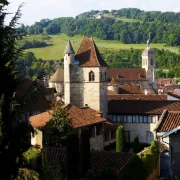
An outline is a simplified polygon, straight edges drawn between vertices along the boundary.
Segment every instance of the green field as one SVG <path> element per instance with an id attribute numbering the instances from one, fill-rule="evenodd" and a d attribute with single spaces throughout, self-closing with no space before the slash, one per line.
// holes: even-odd
<path id="1" fill-rule="evenodd" d="M 29 51 L 33 52 L 35 54 L 37 58 L 40 58 L 44 60 L 58 60 L 62 58 L 65 47 L 68 40 L 69 38 L 71 41 L 74 49 L 76 52 L 83 38 L 83 36 L 79 35 L 77 35 L 73 37 L 68 37 L 67 35 L 63 34 L 58 34 L 56 35 L 51 35 L 52 39 L 47 42 L 52 45 L 43 48 L 39 48 L 27 49 L 26 52 Z M 137 49 L 144 49 L 146 46 L 146 44 L 122 44 L 121 42 L 113 40 L 102 40 L 95 38 L 94 39 L 100 51 L 105 48 L 112 50 L 128 49 L 132 48 Z M 168 50 L 172 52 L 178 53 L 178 48 L 172 47 L 165 47 L 165 44 L 151 44 L 152 48 L 155 48 Z M 33 36 L 30 36 L 26 38 L 38 38 L 38 35 L 37 37 Z"/>

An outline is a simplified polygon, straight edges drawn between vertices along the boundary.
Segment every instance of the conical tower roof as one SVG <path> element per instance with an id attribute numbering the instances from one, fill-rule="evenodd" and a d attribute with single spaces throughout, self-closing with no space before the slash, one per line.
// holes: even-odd
<path id="1" fill-rule="evenodd" d="M 71 40 L 68 40 L 64 53 L 65 54 L 75 54 L 74 50 L 70 41 Z"/>
<path id="2" fill-rule="evenodd" d="M 54 74 L 49 81 L 51 83 L 57 83 L 64 82 L 64 72 L 62 68 L 58 68 Z"/>

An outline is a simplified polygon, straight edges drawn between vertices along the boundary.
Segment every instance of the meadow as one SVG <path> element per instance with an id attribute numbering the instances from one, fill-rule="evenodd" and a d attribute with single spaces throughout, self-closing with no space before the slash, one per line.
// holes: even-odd
<path id="1" fill-rule="evenodd" d="M 52 39 L 47 41 L 47 42 L 49 45 L 49 46 L 41 48 L 34 48 L 25 50 L 25 52 L 29 51 L 33 52 L 38 59 L 40 58 L 44 60 L 58 60 L 62 58 L 67 41 L 70 39 L 74 48 L 75 52 L 77 51 L 80 44 L 83 38 L 83 36 L 81 35 L 77 35 L 73 37 L 68 37 L 67 35 L 63 34 L 58 34 L 54 35 L 50 35 Z M 113 40 L 102 40 L 95 38 L 93 38 L 96 44 L 100 51 L 104 49 L 105 48 L 111 50 L 129 49 L 131 48 L 138 49 L 142 49 L 142 50 L 146 48 L 146 44 L 124 44 L 119 41 Z M 152 44 L 151 47 L 154 48 L 162 49 L 171 51 L 172 52 L 179 53 L 177 47 L 166 47 L 165 44 Z M 38 39 L 38 35 L 32 35 L 25 38 L 30 39 L 34 39 L 32 38 Z"/>

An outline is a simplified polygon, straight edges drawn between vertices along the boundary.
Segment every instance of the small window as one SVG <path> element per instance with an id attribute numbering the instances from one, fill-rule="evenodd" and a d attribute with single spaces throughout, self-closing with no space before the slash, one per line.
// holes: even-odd
<path id="1" fill-rule="evenodd" d="M 103 72 L 100 72 L 100 82 L 103 82 Z"/>
<path id="2" fill-rule="evenodd" d="M 123 116 L 123 122 L 126 123 L 127 121 L 127 116 Z"/>
<path id="3" fill-rule="evenodd" d="M 117 116 L 117 122 L 120 123 L 121 121 L 121 116 Z"/>
<path id="4" fill-rule="evenodd" d="M 146 116 L 144 116 L 144 123 L 148 123 L 148 117 Z"/>
<path id="5" fill-rule="evenodd" d="M 132 116 L 127 116 L 127 121 L 128 123 L 132 123 Z"/>
<path id="6" fill-rule="evenodd" d="M 96 135 L 100 135 L 102 131 L 102 126 L 100 125 L 96 125 Z"/>
<path id="7" fill-rule="evenodd" d="M 107 75 L 105 70 L 104 75 L 104 80 L 106 83 L 107 79 Z"/>
<path id="8" fill-rule="evenodd" d="M 143 116 L 139 116 L 139 123 L 143 123 Z"/>
<path id="9" fill-rule="evenodd" d="M 112 121 L 115 122 L 116 122 L 116 115 L 113 115 L 112 117 Z"/>
<path id="10" fill-rule="evenodd" d="M 95 75 L 93 71 L 90 71 L 89 74 L 89 81 L 95 81 Z"/>
<path id="11" fill-rule="evenodd" d="M 133 123 L 136 123 L 136 116 L 132 116 L 132 119 Z"/>
<path id="12" fill-rule="evenodd" d="M 152 117 L 150 116 L 148 116 L 148 123 L 152 123 Z"/>

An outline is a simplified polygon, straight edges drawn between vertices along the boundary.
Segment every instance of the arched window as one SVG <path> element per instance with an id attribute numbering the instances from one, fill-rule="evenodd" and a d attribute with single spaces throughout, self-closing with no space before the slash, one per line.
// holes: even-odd
<path id="1" fill-rule="evenodd" d="M 150 62 L 151 66 L 153 66 L 153 59 L 151 59 Z"/>
<path id="2" fill-rule="evenodd" d="M 89 74 L 89 81 L 95 81 L 95 75 L 93 71 L 90 71 Z"/>

